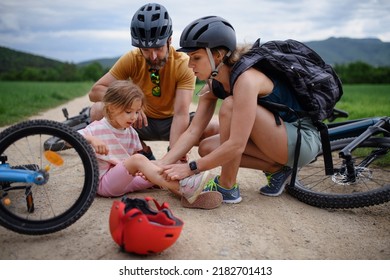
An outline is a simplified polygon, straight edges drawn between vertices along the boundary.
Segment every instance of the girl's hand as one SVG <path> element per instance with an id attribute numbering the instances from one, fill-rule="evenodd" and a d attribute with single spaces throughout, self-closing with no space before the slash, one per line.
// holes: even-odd
<path id="1" fill-rule="evenodd" d="M 97 154 L 107 155 L 109 153 L 109 149 L 107 145 L 101 140 L 97 138 L 93 138 L 92 140 L 91 138 L 91 145 L 92 145 L 94 149 Z"/>

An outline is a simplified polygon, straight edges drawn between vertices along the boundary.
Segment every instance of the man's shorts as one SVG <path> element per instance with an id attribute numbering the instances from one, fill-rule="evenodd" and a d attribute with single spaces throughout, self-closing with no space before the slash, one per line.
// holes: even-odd
<path id="1" fill-rule="evenodd" d="M 138 133 L 140 139 L 146 141 L 169 141 L 171 125 L 172 125 L 173 117 L 165 118 L 167 119 L 161 119 L 149 118 L 148 116 L 148 126 L 144 127 L 140 129 L 137 128 L 136 130 Z M 190 116 L 190 122 L 191 122 L 195 113 L 191 111 Z"/>

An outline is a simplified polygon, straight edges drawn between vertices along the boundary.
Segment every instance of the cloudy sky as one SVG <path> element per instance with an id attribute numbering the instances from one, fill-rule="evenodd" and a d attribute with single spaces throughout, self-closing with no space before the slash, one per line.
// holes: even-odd
<path id="1" fill-rule="evenodd" d="M 188 23 L 197 18 L 207 15 L 218 15 L 230 21 L 236 30 L 238 42 L 249 43 L 260 37 L 264 41 L 290 38 L 302 41 L 323 40 L 330 37 L 377 38 L 390 43 L 390 0 L 384 0 L 224 0 L 219 1 L 205 0 L 162 0 L 158 2 L 167 8 L 173 21 L 173 45 L 179 48 L 179 40 L 181 32 Z M 97 58 L 110 58 L 119 56 L 131 48 L 129 25 L 134 12 L 148 1 L 130 0 L 0 0 L 0 46 L 6 47 L 63 61 L 76 63 Z"/>

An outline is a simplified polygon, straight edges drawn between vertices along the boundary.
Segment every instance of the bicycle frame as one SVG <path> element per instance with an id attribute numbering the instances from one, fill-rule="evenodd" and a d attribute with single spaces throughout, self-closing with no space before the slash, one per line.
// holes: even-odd
<path id="1" fill-rule="evenodd" d="M 46 171 L 42 170 L 37 171 L 21 169 L 12 169 L 9 164 L 2 161 L 1 160 L 0 169 L 0 182 L 12 182 L 27 183 L 41 185 L 45 184 L 47 180 L 48 175 Z"/>
<path id="2" fill-rule="evenodd" d="M 360 144 L 372 136 L 383 132 L 386 134 L 390 134 L 390 131 L 383 128 L 387 123 L 388 125 L 390 121 L 390 117 L 385 117 L 381 118 L 369 119 L 366 121 L 371 121 L 375 122 L 371 125 L 366 127 L 366 129 L 361 133 L 357 133 L 360 135 L 356 138 L 348 145 L 343 149 L 339 153 L 341 157 L 346 158 L 346 157 L 350 157 L 351 155 L 352 150 Z M 359 121 L 358 123 L 353 123 L 352 126 L 353 127 L 358 131 L 364 127 L 362 126 Z M 367 122 L 363 121 L 361 122 L 366 125 L 369 123 Z M 348 128 L 350 127 L 347 124 Z"/>
<path id="3" fill-rule="evenodd" d="M 349 121 L 333 123 L 328 124 L 328 129 L 330 141 L 332 141 L 344 138 L 357 137 L 366 131 L 369 127 L 377 124 L 381 120 L 387 117 L 375 117 L 371 118 L 358 119 Z"/>

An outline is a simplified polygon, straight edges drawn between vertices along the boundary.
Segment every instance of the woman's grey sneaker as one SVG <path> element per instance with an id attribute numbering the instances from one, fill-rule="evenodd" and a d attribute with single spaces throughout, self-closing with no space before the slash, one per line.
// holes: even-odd
<path id="1" fill-rule="evenodd" d="M 205 171 L 198 174 L 193 175 L 183 179 L 179 181 L 180 187 L 180 192 L 182 196 L 186 198 L 189 203 L 194 203 L 200 193 L 202 192 L 205 185 L 208 180 L 210 180 L 211 176 L 209 172 Z"/>
<path id="2" fill-rule="evenodd" d="M 280 170 L 274 173 L 272 173 L 264 172 L 267 178 L 268 183 L 269 184 L 265 186 L 260 188 L 260 193 L 264 195 L 271 196 L 279 196 L 283 191 L 288 180 L 289 180 L 292 173 L 292 168 L 285 166 Z"/>
<path id="3" fill-rule="evenodd" d="M 228 189 L 224 188 L 219 185 L 219 176 L 216 176 L 216 177 L 208 182 L 204 189 L 205 193 L 207 191 L 217 191 L 222 194 L 224 204 L 225 203 L 237 203 L 241 202 L 242 198 L 240 195 L 240 192 L 238 184 L 234 184 L 232 188 Z"/>

